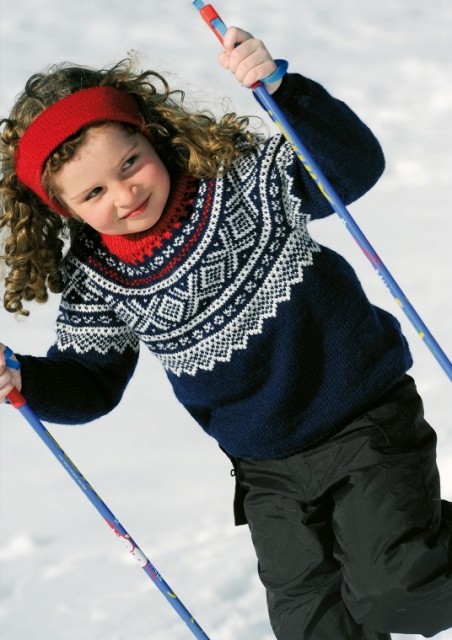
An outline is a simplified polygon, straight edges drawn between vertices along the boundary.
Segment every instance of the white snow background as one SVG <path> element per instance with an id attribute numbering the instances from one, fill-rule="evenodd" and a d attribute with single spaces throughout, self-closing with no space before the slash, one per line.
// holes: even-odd
<path id="1" fill-rule="evenodd" d="M 379 137 L 387 156 L 387 170 L 377 186 L 349 209 L 435 337 L 450 357 L 451 297 L 452 120 L 452 3 L 448 0 L 314 0 L 217 0 L 216 7 L 227 23 L 242 26 L 263 39 L 274 56 L 289 59 L 291 68 L 314 78 L 353 107 Z M 175 401 L 160 365 L 143 349 L 138 369 L 119 408 L 95 424 L 79 427 L 49 426 L 54 436 L 213 640 L 271 640 L 264 593 L 257 576 L 255 558 L 247 527 L 233 527 L 231 505 L 233 486 L 227 459 Z M 17 412 L 4 404 L 0 409 L 0 635 L 3 640 L 185 640 L 193 636 L 131 556 L 114 537 L 86 497 Z M 0 113 L 6 115 L 29 76 L 52 63 L 65 60 L 100 67 L 124 58 L 129 50 L 139 51 L 143 65 L 168 74 L 172 86 L 185 88 L 190 102 L 219 111 L 227 95 L 239 112 L 265 116 L 252 97 L 218 66 L 216 59 L 220 46 L 188 0 L 133 2 L 113 0 L 0 0 Z M 353 263 L 370 298 L 399 317 L 414 354 L 413 374 L 424 399 L 427 417 L 439 434 L 438 453 L 444 496 L 452 500 L 452 434 L 450 422 L 451 394 L 448 379 L 336 216 L 311 226 L 314 237 L 345 255 Z M 33 305 L 30 319 L 19 322 L 2 309 L 0 339 L 19 352 L 43 355 L 53 340 L 57 297 L 46 305 Z M 452 630 L 436 637 L 451 640 Z M 393 635 L 398 640 L 421 637 Z"/>

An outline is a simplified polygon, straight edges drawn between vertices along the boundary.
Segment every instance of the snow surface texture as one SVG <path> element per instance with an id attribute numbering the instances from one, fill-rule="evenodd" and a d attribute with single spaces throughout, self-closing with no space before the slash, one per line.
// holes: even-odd
<path id="1" fill-rule="evenodd" d="M 262 38 L 275 57 L 288 58 L 291 68 L 319 80 L 360 114 L 379 137 L 387 157 L 387 172 L 372 192 L 351 207 L 351 212 L 439 343 L 451 355 L 450 257 L 452 186 L 452 3 L 448 0 L 379 0 L 319 0 L 309 3 L 302 0 L 218 0 L 216 7 L 227 23 L 240 25 Z M 119 409 L 93 425 L 79 428 L 50 427 L 53 434 L 213 640 L 270 640 L 273 636 L 267 620 L 264 592 L 257 577 L 255 557 L 246 527 L 233 527 L 231 509 L 233 485 L 227 460 L 178 405 L 158 364 L 144 350 L 135 376 Z M 113 536 L 85 497 L 19 415 L 9 407 L 0 407 L 1 432 L 0 553 L 0 636 L 6 640 L 182 640 L 193 637 L 155 587 Z M 194 101 L 207 108 L 221 109 L 227 95 L 240 113 L 262 114 L 251 95 L 217 65 L 218 43 L 187 0 L 128 2 L 113 0 L 80 0 L 66 4 L 57 0 L 0 0 L 0 112 L 5 116 L 29 75 L 53 63 L 65 60 L 96 66 L 110 64 L 136 49 L 144 65 L 168 73 L 174 86 L 183 86 Z M 427 417 L 439 433 L 438 457 L 445 497 L 452 498 L 452 435 L 450 423 L 450 383 L 336 216 L 312 226 L 314 237 L 345 255 L 354 265 L 370 298 L 400 318 L 416 361 L 412 371 L 425 402 Z M 2 310 L 0 339 L 22 353 L 43 354 L 52 341 L 56 299 L 43 306 L 33 306 L 31 318 L 21 323 Z M 452 640 L 452 630 L 436 637 Z M 421 637 L 393 635 L 398 640 Z"/>

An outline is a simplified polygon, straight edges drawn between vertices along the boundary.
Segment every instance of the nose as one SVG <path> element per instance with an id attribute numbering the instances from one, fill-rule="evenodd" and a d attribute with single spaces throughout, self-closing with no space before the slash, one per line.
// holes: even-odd
<path id="1" fill-rule="evenodd" d="M 121 209 L 127 209 L 134 205 L 136 198 L 136 193 L 137 189 L 135 185 L 129 181 L 123 180 L 125 181 L 118 181 L 118 182 L 115 188 L 114 201 L 116 208 Z"/>

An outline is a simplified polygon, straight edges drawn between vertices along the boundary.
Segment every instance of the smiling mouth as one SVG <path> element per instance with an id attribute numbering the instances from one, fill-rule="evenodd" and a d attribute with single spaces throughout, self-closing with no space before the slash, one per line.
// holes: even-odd
<path id="1" fill-rule="evenodd" d="M 122 217 L 122 219 L 127 219 L 131 217 L 134 217 L 141 214 L 146 208 L 148 204 L 150 197 L 149 195 L 140 205 L 133 210 L 129 212 L 129 213 Z"/>

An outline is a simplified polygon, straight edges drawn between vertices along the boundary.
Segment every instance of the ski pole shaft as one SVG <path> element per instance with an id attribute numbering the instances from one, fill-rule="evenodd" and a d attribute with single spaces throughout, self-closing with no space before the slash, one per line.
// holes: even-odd
<path id="1" fill-rule="evenodd" d="M 206 634 L 150 561 L 82 474 L 62 449 L 29 406 L 21 393 L 15 387 L 8 395 L 8 399 L 12 406 L 17 409 L 62 465 L 104 519 L 114 533 L 138 562 L 141 567 L 185 623 L 196 638 L 203 640 L 209 640 Z M 7 366 L 11 368 L 18 368 L 18 362 L 12 359 L 12 351 L 7 347 L 5 354 Z"/>
<path id="2" fill-rule="evenodd" d="M 410 321 L 419 335 L 450 379 L 452 380 L 452 364 L 399 286 L 349 212 L 332 186 L 279 107 L 262 83 L 258 81 L 251 88 L 259 103 L 264 109 L 290 144 L 310 176 L 317 185 L 322 194 L 329 202 L 357 243 L 360 248 Z M 193 4 L 210 28 L 221 42 L 227 30 L 226 25 L 211 4 L 205 5 L 202 0 L 193 0 Z"/>

